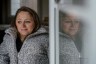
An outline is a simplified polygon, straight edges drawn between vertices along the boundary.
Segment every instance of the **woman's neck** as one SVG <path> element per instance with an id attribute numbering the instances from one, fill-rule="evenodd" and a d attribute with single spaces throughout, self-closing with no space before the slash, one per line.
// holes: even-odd
<path id="1" fill-rule="evenodd" d="M 26 37 L 27 36 L 19 35 L 21 41 L 24 42 L 24 41 Z"/>
<path id="2" fill-rule="evenodd" d="M 70 36 L 75 42 L 75 35 L 70 35 Z"/>
<path id="3" fill-rule="evenodd" d="M 23 43 L 26 37 L 20 37 L 20 38 Z"/>

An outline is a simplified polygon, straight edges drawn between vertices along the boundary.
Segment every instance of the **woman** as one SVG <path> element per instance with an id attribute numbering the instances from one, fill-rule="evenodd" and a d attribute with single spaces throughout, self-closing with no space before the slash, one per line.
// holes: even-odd
<path id="1" fill-rule="evenodd" d="M 0 64 L 47 64 L 49 63 L 48 58 L 48 34 L 45 29 L 40 27 L 40 23 L 41 24 L 38 16 L 35 11 L 27 7 L 22 6 L 24 7 L 19 8 L 16 13 L 14 20 L 14 23 L 13 21 L 10 28 L 9 28 L 5 31 L 5 35 L 2 43 L 0 47 Z"/>
<path id="2" fill-rule="evenodd" d="M 60 64 L 80 64 L 80 54 L 76 47 L 74 42 L 75 40 L 75 36 L 77 33 L 79 29 L 79 24 L 81 24 L 77 21 L 76 16 L 75 16 L 64 14 L 63 17 L 64 18 L 60 20 L 60 42 L 59 40 L 60 44 L 59 43 L 60 51 L 60 59 L 59 57 L 60 61 Z"/>

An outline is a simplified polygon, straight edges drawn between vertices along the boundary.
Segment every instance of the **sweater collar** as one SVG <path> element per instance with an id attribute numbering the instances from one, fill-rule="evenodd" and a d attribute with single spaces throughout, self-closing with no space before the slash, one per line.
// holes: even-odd
<path id="1" fill-rule="evenodd" d="M 13 27 L 9 27 L 9 28 L 5 30 L 5 33 L 10 35 L 15 38 L 17 37 L 17 29 Z M 29 35 L 30 36 L 34 36 L 46 33 L 48 33 L 45 28 L 42 27 L 40 28 L 35 32 Z"/>
<path id="2" fill-rule="evenodd" d="M 60 36 L 72 39 L 74 42 L 75 39 L 71 37 L 67 34 L 60 32 L 60 34 L 59 32 Z"/>

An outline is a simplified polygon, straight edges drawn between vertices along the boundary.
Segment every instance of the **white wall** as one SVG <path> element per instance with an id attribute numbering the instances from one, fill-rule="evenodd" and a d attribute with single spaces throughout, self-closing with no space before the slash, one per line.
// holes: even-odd
<path id="1" fill-rule="evenodd" d="M 20 6 L 27 6 L 33 9 L 37 12 L 37 7 L 38 9 L 37 4 L 38 6 L 37 0 L 20 0 L 21 4 L 20 2 Z"/>

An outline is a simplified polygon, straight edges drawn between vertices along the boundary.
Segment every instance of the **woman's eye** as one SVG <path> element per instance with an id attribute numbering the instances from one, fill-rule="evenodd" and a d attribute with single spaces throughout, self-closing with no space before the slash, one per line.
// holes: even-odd
<path id="1" fill-rule="evenodd" d="M 79 23 L 79 21 L 75 21 L 75 23 Z"/>
<path id="2" fill-rule="evenodd" d="M 23 22 L 20 21 L 17 21 L 19 24 Z"/>
<path id="3" fill-rule="evenodd" d="M 71 23 L 73 21 L 69 20 L 67 20 L 63 22 L 67 23 Z"/>
<path id="4" fill-rule="evenodd" d="M 31 23 L 31 21 L 25 21 L 25 23 Z"/>

